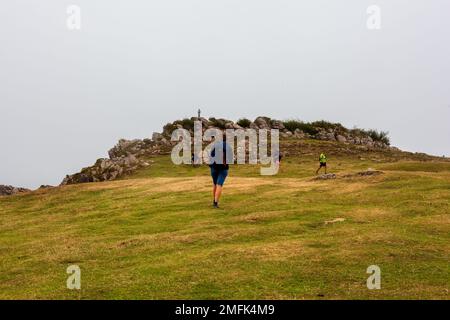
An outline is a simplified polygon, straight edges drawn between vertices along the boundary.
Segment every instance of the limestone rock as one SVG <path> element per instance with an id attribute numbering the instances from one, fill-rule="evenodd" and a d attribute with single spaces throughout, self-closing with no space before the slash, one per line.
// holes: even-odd
<path id="1" fill-rule="evenodd" d="M 285 127 L 282 121 L 276 120 L 272 120 L 271 123 L 271 128 L 273 129 L 284 130 L 285 128 Z"/>
<path id="2" fill-rule="evenodd" d="M 336 174 L 330 173 L 326 174 L 323 174 L 319 175 L 312 180 L 325 180 L 336 179 Z"/>
<path id="3" fill-rule="evenodd" d="M 31 191 L 31 190 L 24 188 L 15 187 L 8 185 L 0 185 L 0 196 L 6 196 L 13 195 L 21 193 L 23 193 Z"/>
<path id="4" fill-rule="evenodd" d="M 162 139 L 163 139 L 163 135 L 162 134 L 157 132 L 153 132 L 152 136 L 152 140 L 154 141 L 158 141 Z"/>
<path id="5" fill-rule="evenodd" d="M 61 185 L 67 185 L 72 184 L 93 182 L 108 181 L 114 180 L 122 176 L 133 172 L 141 167 L 148 166 L 148 163 L 140 160 L 131 154 L 112 159 L 98 159 L 93 166 L 85 168 L 80 172 L 72 175 L 67 175 L 65 179 L 62 181 Z"/>
<path id="6" fill-rule="evenodd" d="M 360 176 L 370 176 L 379 175 L 383 174 L 383 172 L 378 170 L 375 170 L 371 168 L 367 169 L 369 170 L 358 172 L 357 174 Z"/>
<path id="7" fill-rule="evenodd" d="M 265 117 L 257 117 L 254 122 L 257 128 L 262 129 L 270 129 L 270 119 Z"/>

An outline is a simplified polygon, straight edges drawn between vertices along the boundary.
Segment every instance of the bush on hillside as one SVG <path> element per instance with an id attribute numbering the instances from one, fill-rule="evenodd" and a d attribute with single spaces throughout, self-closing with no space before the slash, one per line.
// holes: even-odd
<path id="1" fill-rule="evenodd" d="M 309 123 L 307 123 L 297 120 L 292 119 L 290 120 L 284 121 L 283 124 L 287 130 L 293 132 L 297 129 L 301 130 L 302 131 L 311 135 L 314 135 L 318 133 L 318 131 L 314 126 Z"/>
<path id="2" fill-rule="evenodd" d="M 371 137 L 373 141 L 376 141 L 381 142 L 387 145 L 390 145 L 390 140 L 388 136 L 389 133 L 384 131 L 379 131 L 371 129 L 367 131 L 367 135 Z"/>
<path id="3" fill-rule="evenodd" d="M 350 128 L 349 132 L 352 136 L 361 137 L 366 136 L 367 134 L 364 130 L 356 127 L 355 127 L 351 129 Z"/>
<path id="4" fill-rule="evenodd" d="M 236 122 L 236 123 L 243 128 L 249 128 L 251 123 L 251 120 L 250 120 L 246 118 L 242 118 L 240 119 Z"/>
<path id="5" fill-rule="evenodd" d="M 209 120 L 212 126 L 216 127 L 220 129 L 225 129 L 226 120 L 222 119 L 217 119 L 213 117 L 212 116 Z"/>
<path id="6" fill-rule="evenodd" d="M 175 125 L 172 123 L 167 123 L 167 124 L 163 126 L 163 135 L 167 137 L 171 137 L 170 136 L 175 129 L 177 129 L 176 125 Z"/>
<path id="7" fill-rule="evenodd" d="M 175 126 L 176 124 L 180 124 L 184 129 L 189 130 L 193 130 L 194 128 L 194 120 L 186 118 L 182 119 L 184 120 L 178 120 L 174 122 Z"/>

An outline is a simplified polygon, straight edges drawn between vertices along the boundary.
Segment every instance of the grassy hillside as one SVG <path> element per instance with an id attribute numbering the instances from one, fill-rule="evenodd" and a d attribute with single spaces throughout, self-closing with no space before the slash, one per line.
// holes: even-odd
<path id="1" fill-rule="evenodd" d="M 333 152 L 332 144 L 328 145 L 330 171 L 343 174 L 373 168 L 383 170 L 384 174 L 372 177 L 355 177 L 324 181 L 313 181 L 316 159 L 314 144 L 307 144 L 308 148 L 302 148 L 302 158 L 291 150 L 278 176 L 261 177 L 256 166 L 232 166 L 220 209 L 213 209 L 208 167 L 173 166 L 168 156 L 154 157 L 150 166 L 121 181 L 67 186 L 20 195 L 0 198 L 0 298 L 51 299 L 182 299 L 272 299 L 403 298 L 448 299 L 450 272 L 450 163 L 437 160 L 421 161 L 420 157 L 398 153 Z M 71 291 L 66 288 L 66 267 L 72 264 L 80 265 L 82 289 Z M 382 271 L 382 290 L 366 289 L 367 266 L 377 264 Z"/>

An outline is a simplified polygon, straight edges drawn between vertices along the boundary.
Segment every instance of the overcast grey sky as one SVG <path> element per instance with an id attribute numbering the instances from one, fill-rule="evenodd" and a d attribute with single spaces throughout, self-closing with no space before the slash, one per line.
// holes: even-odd
<path id="1" fill-rule="evenodd" d="M 58 184 L 64 176 L 107 156 L 107 151 L 120 138 L 144 138 L 161 129 L 166 122 L 195 115 L 198 105 L 205 115 L 233 119 L 265 115 L 279 119 L 298 118 L 309 121 L 323 119 L 341 123 L 349 127 L 356 126 L 389 131 L 393 145 L 408 150 L 450 156 L 450 0 L 384 0 L 307 1 L 289 0 L 132 0 L 128 1 L 84 0 L 2 1 L 0 13 L 0 121 L 2 136 L 0 142 L 0 183 L 34 188 L 42 184 Z M 67 7 L 72 4 L 81 7 L 81 31 L 69 31 L 66 25 Z M 368 30 L 366 8 L 374 4 L 381 8 L 381 30 Z"/>

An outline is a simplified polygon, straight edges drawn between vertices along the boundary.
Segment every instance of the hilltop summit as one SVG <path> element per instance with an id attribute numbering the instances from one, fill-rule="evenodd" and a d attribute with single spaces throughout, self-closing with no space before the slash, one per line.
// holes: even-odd
<path id="1" fill-rule="evenodd" d="M 356 128 L 350 130 L 339 123 L 333 123 L 325 121 L 305 122 L 297 120 L 290 120 L 282 121 L 259 115 L 254 121 L 242 118 L 235 122 L 227 119 L 217 118 L 192 117 L 174 121 L 166 124 L 161 132 L 154 132 L 150 138 L 129 140 L 121 139 L 108 153 L 109 159 L 102 158 L 97 160 L 94 165 L 83 169 L 78 173 L 66 176 L 60 185 L 114 180 L 151 165 L 148 159 L 158 155 L 169 154 L 172 148 L 177 142 L 171 141 L 171 135 L 174 129 L 183 128 L 193 134 L 194 121 L 201 120 L 203 131 L 211 128 L 226 129 L 276 129 L 280 130 L 281 149 L 285 154 L 298 155 L 317 152 L 325 143 L 325 147 L 336 152 L 357 154 L 367 152 L 394 154 L 402 151 L 391 146 L 387 133 L 374 130 L 368 130 Z M 307 141 L 319 141 L 315 145 Z"/>

